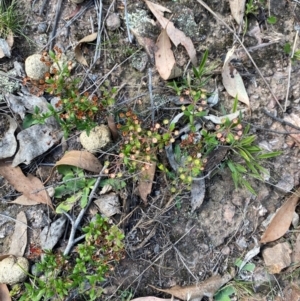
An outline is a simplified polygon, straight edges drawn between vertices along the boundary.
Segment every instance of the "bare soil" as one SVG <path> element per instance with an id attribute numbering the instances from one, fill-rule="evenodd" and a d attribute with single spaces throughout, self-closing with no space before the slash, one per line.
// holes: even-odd
<path id="1" fill-rule="evenodd" d="M 300 62 L 293 63 L 286 112 L 282 112 L 255 68 L 245 53 L 240 50 L 240 71 L 250 98 L 251 112 L 243 121 L 251 124 L 251 132 L 256 134 L 258 143 L 270 151 L 282 150 L 282 156 L 266 161 L 264 166 L 270 171 L 270 177 L 265 182 L 249 180 L 257 193 L 257 197 L 242 188 L 235 190 L 229 170 L 220 168 L 216 174 L 206 180 L 206 198 L 200 209 L 192 213 L 190 203 L 190 192 L 184 191 L 174 198 L 168 188 L 168 184 L 163 174 L 157 172 L 147 206 L 135 193 L 136 183 L 130 180 L 120 194 L 122 202 L 122 215 L 114 217 L 126 235 L 126 258 L 117 265 L 113 273 L 103 285 L 108 290 L 103 300 L 122 300 L 119 292 L 130 291 L 134 297 L 152 296 L 169 297 L 147 285 L 166 288 L 175 285 L 187 285 L 204 280 L 216 273 L 223 274 L 233 266 L 236 259 L 241 258 L 252 249 L 264 230 L 261 223 L 282 204 L 289 192 L 299 186 L 299 149 L 284 132 L 292 129 L 264 114 L 265 109 L 281 119 L 292 113 L 299 115 L 300 87 Z M 105 76 L 112 87 L 122 87 L 116 99 L 116 105 L 135 109 L 148 122 L 154 109 L 156 121 L 172 117 L 178 111 L 172 101 L 174 94 L 156 72 L 152 61 L 136 40 L 129 42 L 126 29 L 124 5 L 122 1 L 103 1 L 102 25 L 109 13 L 119 13 L 122 26 L 115 31 L 109 31 L 104 27 L 101 46 L 101 57 L 89 71 L 78 64 L 73 73 L 83 78 L 87 71 L 94 81 L 101 81 Z M 283 50 L 285 43 L 293 44 L 296 33 L 294 29 L 295 16 L 299 16 L 300 8 L 298 2 L 277 0 L 271 1 L 270 14 L 278 19 L 274 25 L 269 25 L 264 17 L 260 21 L 261 41 L 246 33 L 243 44 L 248 48 L 262 45 L 252 50 L 250 54 L 282 106 L 284 106 L 288 82 L 289 57 Z M 232 33 L 196 1 L 156 1 L 171 10 L 173 23 L 191 38 L 195 46 L 199 61 L 205 49 L 209 50 L 209 62 L 221 62 L 234 41 Z M 12 50 L 12 58 L 0 59 L 0 70 L 7 72 L 12 68 L 14 60 L 24 63 L 27 56 L 47 49 L 50 33 L 52 29 L 57 1 L 49 1 L 40 15 L 39 10 L 43 1 L 28 1 L 20 0 L 19 7 L 26 17 L 24 32 L 27 38 L 17 37 Z M 73 2 L 63 1 L 54 45 L 58 45 L 66 52 L 71 51 L 77 42 L 97 28 L 97 15 L 93 5 L 76 21 L 66 29 L 67 18 L 77 9 Z M 38 234 L 45 225 L 56 218 L 41 205 L 30 208 L 8 203 L 16 197 L 16 193 L 2 177 L 0 181 L 1 213 L 13 217 L 20 211 L 25 211 L 33 232 L 29 229 L 31 241 L 38 240 Z M 160 31 L 159 25 L 153 21 L 148 28 L 143 16 L 154 19 L 143 1 L 127 0 L 128 15 L 144 30 L 144 36 L 156 40 Z M 289 283 L 283 273 L 276 275 L 277 281 L 261 293 L 253 291 L 253 299 L 240 296 L 231 300 L 288 300 L 281 293 Z M 50 170 L 41 163 L 53 163 L 63 155 L 62 146 L 57 146 L 53 151 L 37 159 L 28 166 L 22 165 L 24 173 L 32 173 L 41 178 L 46 177 Z M 219 110 L 232 108 L 233 101 L 223 87 L 219 67 L 207 87 L 207 91 L 213 91 L 215 81 L 220 93 Z M 5 254 L 8 250 L 15 223 L 0 216 L 0 253 Z M 229 26 L 235 24 L 231 16 L 228 1 L 205 1 Z M 179 66 L 184 69 L 189 61 L 183 47 L 179 46 L 174 52 Z M 155 108 L 151 107 L 148 88 L 148 69 L 152 70 L 152 89 L 155 99 Z M 82 149 L 77 140 L 78 132 L 68 142 L 68 149 Z M 94 54 L 94 45 L 89 45 L 84 50 L 89 64 Z M 294 245 L 296 234 L 290 231 L 282 240 Z M 265 266 L 259 254 L 253 261 L 258 269 Z M 248 15 L 249 27 L 256 22 L 258 15 Z M 86 79 L 85 87 L 92 85 L 92 80 Z M 46 24 L 45 33 L 41 28 L 41 24 Z M 60 178 L 54 178 L 50 184 L 54 184 Z M 265 2 L 264 6 L 268 15 L 268 6 Z M 293 280 L 299 284 L 298 275 Z M 9 111 L 3 103 L 3 111 Z M 100 160 L 104 160 L 103 154 L 99 154 Z"/>

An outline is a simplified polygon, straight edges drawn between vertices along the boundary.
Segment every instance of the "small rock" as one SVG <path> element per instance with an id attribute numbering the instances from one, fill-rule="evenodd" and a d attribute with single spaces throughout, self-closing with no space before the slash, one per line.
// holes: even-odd
<path id="1" fill-rule="evenodd" d="M 294 228 L 297 228 L 299 223 L 299 216 L 295 211 L 293 214 L 292 224 Z"/>
<path id="2" fill-rule="evenodd" d="M 33 54 L 26 59 L 25 64 L 25 71 L 28 77 L 33 78 L 31 79 L 37 80 L 44 79 L 44 77 L 45 73 L 49 72 L 49 67 L 39 59 L 43 58 L 42 57 L 42 55 L 38 54 Z"/>
<path id="3" fill-rule="evenodd" d="M 261 293 L 265 291 L 265 290 L 269 290 L 270 286 L 273 282 L 276 282 L 276 277 L 268 273 L 264 267 L 258 267 L 254 270 L 252 278 L 252 282 L 254 286 L 254 290 L 257 294 L 257 292 Z"/>
<path id="4" fill-rule="evenodd" d="M 116 214 L 121 213 L 119 207 L 120 207 L 119 198 L 117 194 L 113 193 L 108 193 L 110 194 L 103 195 L 98 199 L 94 201 L 95 203 L 99 208 L 100 212 L 106 216 L 106 217 L 110 217 Z"/>
<path id="5" fill-rule="evenodd" d="M 29 268 L 29 263 L 27 259 L 23 257 L 17 257 L 10 255 L 10 256 L 4 259 L 0 262 L 0 283 L 2 283 L 12 285 L 26 280 L 28 272 Z"/>
<path id="6" fill-rule="evenodd" d="M 91 130 L 88 136 L 86 131 L 82 132 L 80 136 L 80 141 L 83 147 L 90 152 L 93 153 L 97 152 L 100 149 L 104 147 L 110 142 L 111 142 L 111 136 L 110 131 L 108 127 L 104 125 L 100 125 Z"/>
<path id="7" fill-rule="evenodd" d="M 121 21 L 119 15 L 115 13 L 111 14 L 110 14 L 106 20 L 106 25 L 108 30 L 113 31 L 117 29 L 121 26 Z"/>
<path id="8" fill-rule="evenodd" d="M 292 252 L 290 245 L 286 242 L 282 243 L 280 243 L 274 246 L 275 247 L 266 248 L 262 253 L 265 264 L 271 274 L 276 274 L 278 273 L 283 269 L 287 267 L 291 264 L 291 257 L 290 255 Z"/>
<path id="9" fill-rule="evenodd" d="M 40 33 L 41 34 L 46 32 L 48 26 L 47 23 L 40 23 L 37 28 L 38 33 Z"/>
<path id="10" fill-rule="evenodd" d="M 147 53 L 143 52 L 135 55 L 132 60 L 132 63 L 131 63 L 134 68 L 141 72 L 145 70 L 146 67 L 149 60 Z"/>

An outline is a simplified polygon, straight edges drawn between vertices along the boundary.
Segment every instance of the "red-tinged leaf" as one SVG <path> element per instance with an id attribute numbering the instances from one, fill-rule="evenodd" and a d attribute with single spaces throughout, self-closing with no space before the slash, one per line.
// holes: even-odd
<path id="1" fill-rule="evenodd" d="M 265 232 L 261 238 L 260 242 L 263 243 L 271 242 L 276 240 L 284 235 L 289 228 L 292 221 L 296 206 L 298 202 L 299 198 L 297 194 L 293 194 L 281 207 L 277 212 L 268 227 Z"/>

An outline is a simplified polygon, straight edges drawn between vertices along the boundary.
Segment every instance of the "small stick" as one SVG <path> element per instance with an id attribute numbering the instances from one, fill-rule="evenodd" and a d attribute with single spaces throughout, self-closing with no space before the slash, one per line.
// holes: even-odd
<path id="1" fill-rule="evenodd" d="M 25 223 L 21 221 L 18 220 L 6 215 L 0 213 L 0 217 L 1 216 L 8 219 L 12 220 L 16 222 L 18 222 L 28 227 L 29 229 L 34 230 L 34 229 L 29 226 Z"/>
<path id="2" fill-rule="evenodd" d="M 240 44 L 248 56 L 254 66 L 258 72 L 260 76 L 263 80 L 270 92 L 280 108 L 284 111 L 283 107 L 282 107 L 277 98 L 273 92 L 270 86 L 259 69 L 249 52 L 240 39 L 236 34 L 233 29 L 228 26 L 226 22 L 221 18 L 205 3 L 201 0 L 196 0 L 204 7 L 217 19 L 221 22 L 222 22 L 225 27 L 234 35 L 236 39 Z"/>
<path id="3" fill-rule="evenodd" d="M 106 168 L 106 166 L 104 166 L 99 174 L 99 176 L 95 184 L 94 185 L 92 190 L 89 196 L 89 199 L 87 205 L 83 208 L 81 210 L 78 216 L 74 221 L 71 217 L 71 216 L 66 213 L 64 213 L 69 219 L 71 223 L 72 226 L 70 235 L 67 246 L 64 252 L 64 255 L 67 256 L 70 252 L 77 240 L 76 238 L 75 240 L 75 235 L 78 227 L 83 217 L 91 203 L 93 199 L 95 192 L 98 187 L 99 184 L 102 177 L 102 174 Z"/>
<path id="4" fill-rule="evenodd" d="M 95 5 L 97 12 L 97 17 L 98 21 L 97 26 L 98 24 L 97 34 L 98 32 L 97 37 L 95 53 L 93 63 L 94 65 L 99 57 L 100 59 L 101 49 L 100 45 L 101 43 L 101 35 L 103 27 L 101 28 L 102 13 L 103 3 L 102 5 L 102 0 L 95 0 Z"/>
<path id="5" fill-rule="evenodd" d="M 291 67 L 292 63 L 292 58 L 293 58 L 296 46 L 297 39 L 299 32 L 300 31 L 296 30 L 296 33 L 293 46 L 292 52 L 291 56 L 289 60 L 289 66 L 288 81 L 286 95 L 284 107 L 284 113 L 286 110 L 286 108 L 288 100 L 289 93 L 290 87 L 291 72 L 292 66 Z"/>
<path id="6" fill-rule="evenodd" d="M 125 20 L 126 26 L 128 37 L 129 42 L 132 43 L 132 35 L 131 37 L 129 22 L 127 10 L 127 2 L 128 1 L 124 0 L 125 14 Z"/>
<path id="7" fill-rule="evenodd" d="M 48 45 L 49 43 L 49 49 L 51 50 L 53 48 L 53 44 L 55 36 L 56 36 L 56 32 L 60 15 L 61 11 L 62 3 L 63 0 L 57 0 L 56 11 L 53 27 L 52 31 L 49 36 L 49 40 Z"/>
<path id="8" fill-rule="evenodd" d="M 295 125 L 289 122 L 275 116 L 269 112 L 264 108 L 263 107 L 262 112 L 274 120 L 281 123 L 281 124 L 289 126 L 297 130 L 300 130 L 300 127 L 298 127 Z"/>
<path id="9" fill-rule="evenodd" d="M 152 125 L 154 128 L 154 105 L 152 89 L 152 72 L 150 67 L 148 70 L 148 87 L 150 99 L 151 105 L 151 113 Z"/>

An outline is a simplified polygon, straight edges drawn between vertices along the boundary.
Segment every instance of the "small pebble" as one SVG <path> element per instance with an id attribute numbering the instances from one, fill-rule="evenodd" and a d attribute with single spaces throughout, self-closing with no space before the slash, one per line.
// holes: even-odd
<path id="1" fill-rule="evenodd" d="M 41 34 L 46 32 L 48 25 L 47 27 L 47 23 L 40 23 L 37 28 L 38 33 L 40 33 Z"/>

